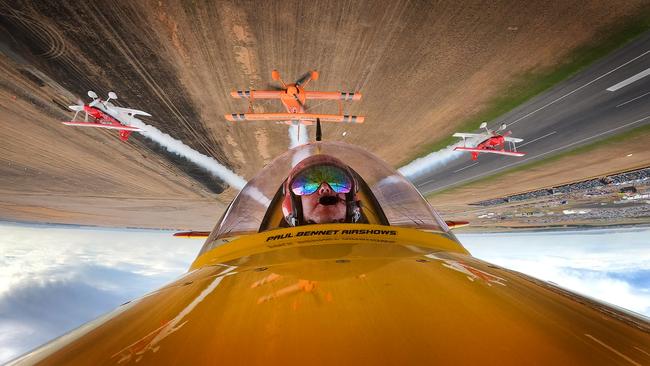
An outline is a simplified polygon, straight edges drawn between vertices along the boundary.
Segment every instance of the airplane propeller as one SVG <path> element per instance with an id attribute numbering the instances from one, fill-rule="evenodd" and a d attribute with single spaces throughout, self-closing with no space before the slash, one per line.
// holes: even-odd
<path id="1" fill-rule="evenodd" d="M 297 88 L 304 87 L 312 80 L 318 80 L 319 76 L 318 71 L 314 70 L 309 71 L 302 75 L 294 84 L 288 85 L 282 80 L 280 74 L 277 70 L 272 70 L 272 80 L 280 82 L 282 86 L 278 87 L 273 85 L 268 85 L 269 88 L 274 90 L 283 91 L 290 93 L 302 108 L 304 111 L 308 111 L 305 105 L 298 96 L 299 89 Z"/>
<path id="2" fill-rule="evenodd" d="M 481 123 L 479 127 L 481 129 L 486 129 L 486 131 L 490 132 L 490 131 L 487 127 L 487 122 L 485 121 Z M 498 129 L 495 131 L 503 131 L 507 129 L 507 125 L 506 123 L 502 123 Z"/>
<path id="3" fill-rule="evenodd" d="M 76 120 L 77 116 L 78 116 L 79 112 L 84 111 L 84 104 L 82 100 L 81 99 L 77 99 L 78 104 L 69 106 L 68 105 L 69 109 L 75 111 L 75 113 L 72 119 L 73 121 Z M 88 122 L 88 115 L 86 111 L 85 114 L 84 121 Z"/>
<path id="4" fill-rule="evenodd" d="M 89 97 L 93 99 L 88 105 L 88 106 L 92 107 L 94 106 L 101 101 L 98 97 L 98 95 L 93 91 L 91 90 L 87 93 Z M 87 114 L 86 116 L 86 122 L 87 120 Z"/>
<path id="5" fill-rule="evenodd" d="M 293 93 L 293 96 L 294 98 L 306 113 L 308 109 L 302 101 L 301 101 L 297 94 L 298 93 Z"/>
<path id="6" fill-rule="evenodd" d="M 296 86 L 300 86 L 304 83 L 309 81 L 310 80 L 311 72 L 307 72 L 297 79 L 296 83 Z"/>
<path id="7" fill-rule="evenodd" d="M 81 100 L 77 100 L 77 105 L 68 106 L 72 110 L 76 112 L 71 120 L 75 120 L 80 112 L 83 111 L 85 112 L 84 117 L 84 121 L 88 123 L 88 114 L 84 108 L 85 104 Z M 98 97 L 98 95 L 94 91 L 90 90 L 86 94 L 93 100 L 87 105 L 90 107 L 94 107 L 97 103 L 102 102 Z M 104 104 L 111 99 L 117 99 L 117 95 L 113 92 L 109 92 L 107 101 L 103 101 Z"/>
<path id="8" fill-rule="evenodd" d="M 311 70 L 300 77 L 296 82 L 296 86 L 303 86 L 303 87 L 309 83 L 309 81 L 314 80 L 318 80 L 319 74 L 316 70 Z"/>

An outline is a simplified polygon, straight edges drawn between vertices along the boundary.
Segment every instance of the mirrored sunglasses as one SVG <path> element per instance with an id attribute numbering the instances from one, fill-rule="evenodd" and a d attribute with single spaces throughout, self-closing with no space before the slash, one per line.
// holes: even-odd
<path id="1" fill-rule="evenodd" d="M 344 170 L 335 166 L 325 165 L 321 165 L 319 166 L 311 167 L 299 173 L 293 180 L 290 186 L 293 193 L 300 196 L 312 194 L 318 190 L 322 183 L 327 183 L 335 193 L 349 193 L 352 187 L 352 180 Z"/>

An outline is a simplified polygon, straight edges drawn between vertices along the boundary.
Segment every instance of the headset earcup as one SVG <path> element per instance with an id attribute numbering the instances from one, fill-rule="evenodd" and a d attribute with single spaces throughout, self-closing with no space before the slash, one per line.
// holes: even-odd
<path id="1" fill-rule="evenodd" d="M 283 197 L 282 205 L 282 209 L 283 215 L 288 224 L 295 227 L 295 211 L 293 205 L 291 194 L 287 194 L 287 190 L 286 187 L 287 183 L 285 179 L 285 181 L 282 185 Z"/>
<path id="2" fill-rule="evenodd" d="M 304 224 L 304 219 L 302 209 L 302 203 L 300 197 L 293 194 L 293 192 L 290 192 L 291 199 L 294 218 L 296 223 L 296 226 Z"/>

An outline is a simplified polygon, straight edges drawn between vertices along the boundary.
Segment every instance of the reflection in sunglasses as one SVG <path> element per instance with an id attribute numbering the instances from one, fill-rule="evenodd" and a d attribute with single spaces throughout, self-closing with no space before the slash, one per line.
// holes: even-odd
<path id="1" fill-rule="evenodd" d="M 352 187 L 352 180 L 345 171 L 337 167 L 326 165 L 320 165 L 322 166 L 311 167 L 298 174 L 291 183 L 291 189 L 295 195 L 308 195 L 312 194 L 318 190 L 322 183 L 327 183 L 335 193 L 349 193 Z"/>

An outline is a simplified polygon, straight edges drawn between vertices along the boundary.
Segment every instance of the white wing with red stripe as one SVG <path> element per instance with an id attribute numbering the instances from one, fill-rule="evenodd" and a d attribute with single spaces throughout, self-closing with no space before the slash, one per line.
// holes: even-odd
<path id="1" fill-rule="evenodd" d="M 105 124 L 99 123 L 85 122 L 65 121 L 67 122 L 62 122 L 64 125 L 82 127 L 89 127 L 109 129 L 117 130 L 136 131 L 143 131 L 139 128 L 130 126 L 123 125 Z"/>
<path id="2" fill-rule="evenodd" d="M 126 113 L 132 116 L 138 115 L 147 116 L 151 116 L 149 113 L 139 110 L 127 108 L 113 106 L 109 107 L 116 110 L 120 112 Z"/>
<path id="3" fill-rule="evenodd" d="M 453 135 L 454 137 L 467 138 L 485 138 L 489 137 L 489 135 L 484 133 L 480 134 L 466 133 L 454 133 Z"/>
<path id="4" fill-rule="evenodd" d="M 499 150 L 481 149 L 462 147 L 457 147 L 453 149 L 456 151 L 464 151 L 480 153 L 488 153 L 502 155 L 511 156 L 515 156 L 520 157 L 525 155 L 527 153 L 521 152 L 510 151 L 504 150 Z"/>
<path id="5" fill-rule="evenodd" d="M 505 141 L 517 143 L 524 141 L 524 140 L 520 138 L 506 137 L 505 136 Z"/>

